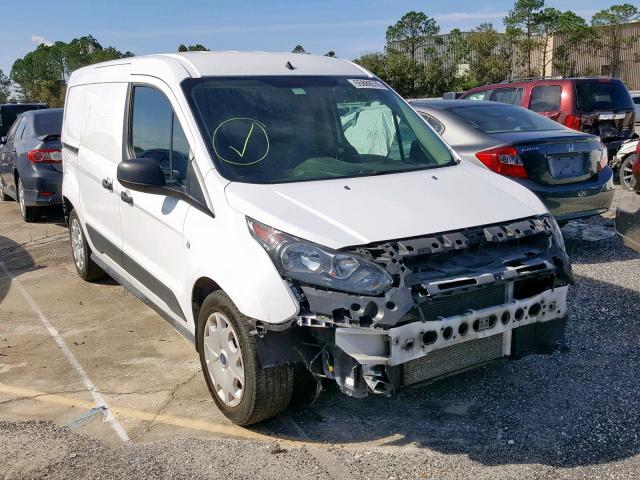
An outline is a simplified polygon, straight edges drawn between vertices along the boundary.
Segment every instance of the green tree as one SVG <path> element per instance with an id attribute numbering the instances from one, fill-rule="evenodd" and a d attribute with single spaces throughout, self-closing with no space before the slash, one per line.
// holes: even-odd
<path id="1" fill-rule="evenodd" d="M 609 67 L 608 73 L 612 76 L 617 77 L 620 75 L 620 68 L 622 64 L 622 59 L 621 54 L 623 50 L 628 48 L 639 38 L 636 36 L 625 36 L 623 31 L 625 24 L 640 21 L 640 10 L 636 6 L 629 4 L 622 4 L 620 5 L 614 5 L 607 9 L 601 10 L 593 15 L 591 22 L 592 26 L 597 27 L 597 44 L 602 56 L 607 60 Z"/>
<path id="2" fill-rule="evenodd" d="M 461 69 L 461 65 L 466 64 L 468 56 L 468 49 L 466 41 L 460 29 L 454 29 L 445 37 L 435 37 L 431 45 L 425 47 L 425 54 L 424 77 L 419 87 L 419 95 L 431 97 L 441 96 L 444 92 L 463 90 L 469 86 L 469 81 L 467 73 Z"/>
<path id="3" fill-rule="evenodd" d="M 573 53 L 576 52 L 580 55 L 589 55 L 593 54 L 593 42 L 595 29 L 589 27 L 583 18 L 570 11 L 566 11 L 561 13 L 559 20 L 558 33 L 562 40 L 560 44 L 556 46 L 553 55 L 553 65 L 556 72 L 563 76 L 576 76 L 582 74 L 586 74 L 589 72 L 578 72 L 576 68 L 576 62 Z"/>
<path id="4" fill-rule="evenodd" d="M 387 83 L 401 95 L 405 97 L 411 97 L 415 96 L 419 90 L 420 84 L 424 77 L 424 69 L 418 64 L 407 56 L 394 50 L 388 49 L 384 52 L 367 53 L 354 61 L 379 77 Z"/>
<path id="5" fill-rule="evenodd" d="M 178 52 L 199 51 L 210 51 L 208 48 L 200 44 L 191 45 L 187 46 L 183 44 L 180 44 L 178 48 Z"/>
<path id="6" fill-rule="evenodd" d="M 5 75 L 0 68 L 0 103 L 5 103 L 9 100 L 11 92 L 11 83 L 9 78 Z"/>
<path id="7" fill-rule="evenodd" d="M 511 76 L 512 52 L 510 45 L 504 35 L 496 31 L 494 27 L 491 23 L 482 23 L 467 35 L 466 42 L 468 50 L 468 63 L 469 67 L 468 72 L 470 83 L 473 85 L 481 85 L 495 83 L 505 80 Z"/>
<path id="8" fill-rule="evenodd" d="M 386 33 L 387 42 L 396 42 L 400 50 L 409 54 L 411 60 L 416 62 L 419 49 L 428 44 L 439 32 L 439 27 L 435 20 L 429 17 L 423 12 L 410 11 L 401 17 L 401 19 L 393 25 L 388 27 Z"/>
<path id="9" fill-rule="evenodd" d="M 123 53 L 112 47 L 103 48 L 96 39 L 90 35 L 75 39 L 67 43 L 58 41 L 51 45 L 40 44 L 36 49 L 13 63 L 10 77 L 19 88 L 25 100 L 40 101 L 46 102 L 55 107 L 63 105 L 67 82 L 72 72 L 77 69 L 91 64 L 125 57 L 134 55 L 130 52 Z"/>
<path id="10" fill-rule="evenodd" d="M 540 34 L 540 23 L 542 19 L 541 15 L 544 8 L 544 0 L 516 0 L 513 8 L 509 11 L 508 15 L 504 18 L 504 22 L 507 32 L 515 47 L 524 58 L 523 65 L 525 68 L 526 76 L 533 76 L 537 74 L 534 67 L 532 59 L 534 52 L 538 51 L 541 45 Z"/>
<path id="11" fill-rule="evenodd" d="M 302 45 L 298 44 L 293 48 L 292 53 L 304 54 L 306 51 Z"/>

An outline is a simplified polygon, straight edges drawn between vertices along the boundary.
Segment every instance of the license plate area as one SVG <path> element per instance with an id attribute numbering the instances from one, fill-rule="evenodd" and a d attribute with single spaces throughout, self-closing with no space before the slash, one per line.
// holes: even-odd
<path id="1" fill-rule="evenodd" d="M 497 317 L 494 315 L 491 316 L 477 319 L 478 323 L 473 325 L 474 329 L 474 330 L 479 331 L 486 330 L 492 328 L 496 325 L 497 321 Z"/>
<path id="2" fill-rule="evenodd" d="M 578 154 L 571 155 L 553 156 L 549 157 L 549 165 L 552 176 L 556 179 L 564 179 L 582 176 L 585 174 L 585 156 L 582 152 Z"/>

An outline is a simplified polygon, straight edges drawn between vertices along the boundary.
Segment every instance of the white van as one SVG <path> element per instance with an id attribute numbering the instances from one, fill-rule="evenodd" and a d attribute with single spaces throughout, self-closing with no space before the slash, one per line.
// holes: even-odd
<path id="1" fill-rule="evenodd" d="M 287 407 L 300 372 L 310 371 L 317 380 L 333 379 L 344 393 L 358 398 L 371 393 L 389 394 L 404 386 L 440 377 L 497 359 L 555 347 L 563 335 L 571 271 L 559 228 L 535 195 L 518 184 L 474 165 L 464 164 L 416 112 L 382 81 L 352 62 L 327 57 L 273 53 L 198 53 L 132 57 L 74 71 L 69 82 L 62 135 L 64 164 L 63 192 L 76 270 L 87 281 L 107 273 L 155 308 L 197 347 L 207 385 L 220 409 L 234 422 L 247 425 L 275 415 Z"/>

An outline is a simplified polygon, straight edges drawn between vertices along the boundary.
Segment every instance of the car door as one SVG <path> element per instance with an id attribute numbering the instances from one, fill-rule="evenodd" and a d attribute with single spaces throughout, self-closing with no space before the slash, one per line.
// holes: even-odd
<path id="1" fill-rule="evenodd" d="M 184 222 L 190 205 L 187 201 L 170 196 L 127 190 L 122 191 L 121 217 L 123 236 L 124 267 L 133 276 L 144 294 L 159 299 L 178 320 L 186 321 L 185 314 L 177 299 L 186 279 L 187 251 L 183 233 Z M 131 87 L 127 154 L 124 160 L 134 160 L 138 158 L 150 158 L 156 160 L 164 173 L 167 186 L 187 194 L 187 175 L 190 156 L 190 145 L 184 130 L 167 95 L 172 95 L 167 89 L 165 94 L 159 87 L 148 85 L 135 85 Z"/>
<path id="2" fill-rule="evenodd" d="M 122 234 L 120 222 L 120 203 L 119 192 L 116 187 L 116 170 L 122 156 L 123 129 L 126 97 L 129 86 L 125 83 L 104 83 L 77 86 L 70 89 L 67 98 L 66 117 L 65 121 L 67 132 L 66 142 L 74 142 L 64 146 L 70 151 L 68 159 L 64 161 L 72 164 L 71 156 L 77 154 L 77 171 L 79 187 L 79 215 L 96 253 L 111 267 L 118 267 L 122 262 Z"/>
<path id="3" fill-rule="evenodd" d="M 17 157 L 16 148 L 16 142 L 18 142 L 21 135 L 24 130 L 26 123 L 26 118 L 22 116 L 17 118 L 7 135 L 7 139 L 6 143 L 3 147 L 2 162 L 2 180 L 8 192 L 15 197 L 17 189 L 15 179 L 14 173 L 16 166 Z"/>

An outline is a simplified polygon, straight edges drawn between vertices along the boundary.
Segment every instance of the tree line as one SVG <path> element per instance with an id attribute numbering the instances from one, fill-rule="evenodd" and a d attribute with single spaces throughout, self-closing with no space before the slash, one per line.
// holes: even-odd
<path id="1" fill-rule="evenodd" d="M 490 23 L 482 23 L 468 33 L 455 29 L 445 36 L 440 35 L 440 28 L 436 21 L 423 12 L 408 12 L 386 30 L 387 45 L 383 51 L 364 54 L 355 61 L 383 79 L 402 95 L 407 97 L 438 96 L 447 91 L 459 91 L 520 76 L 543 76 L 550 66 L 561 75 L 581 75 L 602 73 L 578 71 L 572 56 L 577 49 L 585 55 L 600 55 L 611 66 L 611 76 L 618 76 L 623 51 L 639 38 L 623 34 L 624 24 L 640 21 L 640 9 L 630 4 L 613 5 L 594 14 L 590 22 L 570 11 L 562 11 L 545 5 L 544 0 L 517 0 L 503 21 L 506 32 L 500 32 Z M 13 100 L 46 102 L 53 107 L 63 106 L 68 79 L 73 70 L 90 64 L 133 56 L 129 51 L 122 52 L 113 47 L 103 47 L 91 34 L 66 42 L 58 41 L 50 45 L 41 44 L 33 51 L 15 61 L 8 76 L 0 70 L 0 103 Z M 178 52 L 209 50 L 202 44 L 189 45 L 179 44 Z M 550 39 L 560 34 L 564 40 L 555 50 Z M 299 44 L 293 48 L 292 53 L 309 53 Z M 325 56 L 336 57 L 335 51 L 328 51 Z"/>
<path id="2" fill-rule="evenodd" d="M 574 52 L 602 57 L 610 67 L 609 75 L 619 76 L 622 63 L 621 53 L 639 38 L 623 34 L 624 25 L 640 21 L 640 10 L 632 4 L 613 5 L 594 14 L 590 23 L 573 12 L 546 6 L 544 0 L 517 0 L 503 21 L 506 32 L 500 32 L 490 23 L 483 23 L 467 33 L 456 29 L 443 36 L 436 21 L 424 13 L 411 11 L 386 30 L 387 47 L 383 51 L 364 54 L 355 61 L 383 79 L 405 97 L 437 97 L 448 91 L 461 91 L 480 85 L 498 82 L 520 76 L 528 77 L 543 76 L 551 68 L 562 76 L 597 75 L 602 72 L 579 71 L 572 56 Z M 564 40 L 559 46 L 553 47 L 553 36 L 561 36 Z"/>

